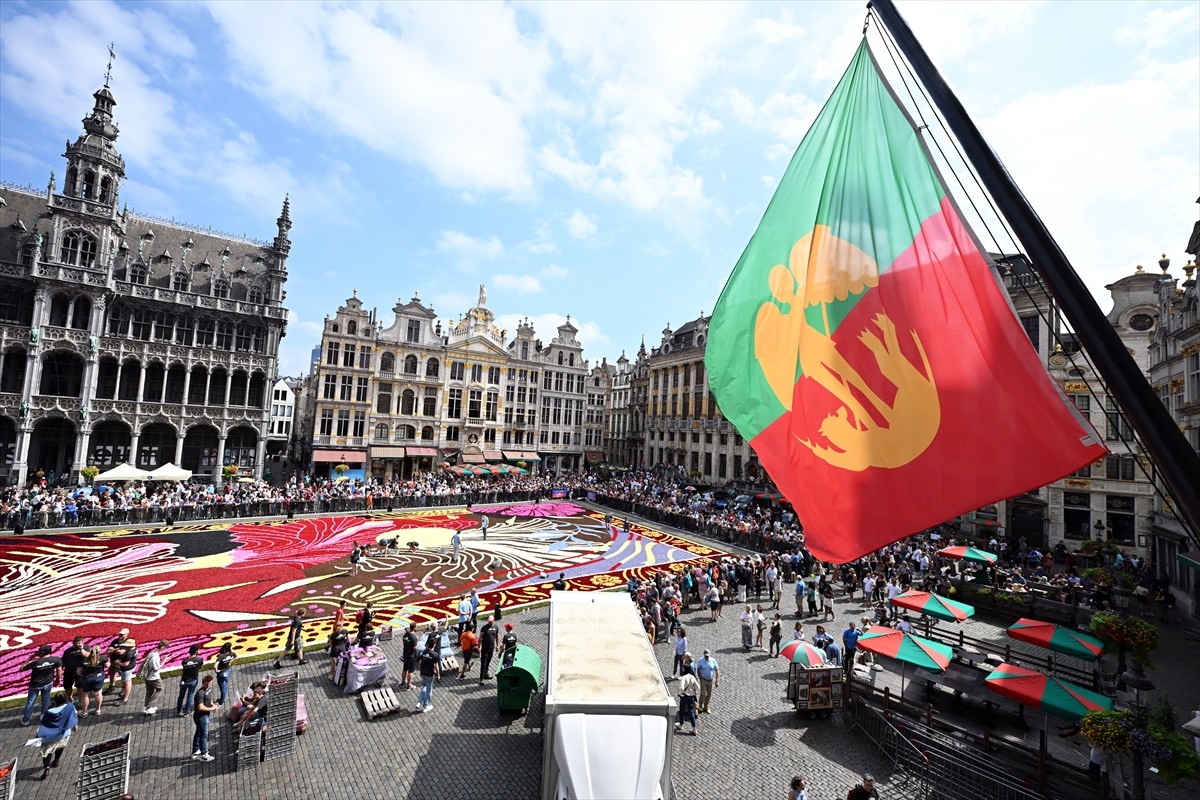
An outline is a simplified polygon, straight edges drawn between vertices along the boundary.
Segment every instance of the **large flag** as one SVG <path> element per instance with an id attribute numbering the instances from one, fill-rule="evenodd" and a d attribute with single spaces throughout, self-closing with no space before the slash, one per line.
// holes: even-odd
<path id="1" fill-rule="evenodd" d="M 722 412 L 750 442 L 765 468 L 799 513 L 809 549 L 819 558 L 842 563 L 954 516 L 1051 482 L 1105 455 L 1104 445 L 1046 373 L 993 273 L 930 162 L 911 121 L 895 101 L 864 41 L 838 86 L 795 153 L 761 221 L 725 287 L 711 319 L 706 357 L 710 384 Z"/>

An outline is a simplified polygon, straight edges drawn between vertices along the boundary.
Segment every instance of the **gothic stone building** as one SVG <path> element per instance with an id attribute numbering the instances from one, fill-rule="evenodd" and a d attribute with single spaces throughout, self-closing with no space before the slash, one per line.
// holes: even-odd
<path id="1" fill-rule="evenodd" d="M 114 98 L 106 84 L 93 95 L 95 103 L 76 142 L 66 144 L 66 176 L 60 192 L 53 174 L 44 193 L 3 183 L 0 195 L 0 477 L 19 484 L 38 474 L 72 481 L 86 464 L 104 470 L 127 461 L 147 470 L 171 462 L 219 481 L 223 465 L 236 463 L 242 474 L 261 474 L 269 413 L 269 397 L 286 316 L 282 303 L 291 223 L 286 199 L 273 243 L 256 242 L 132 214 L 119 206 L 119 193 L 126 166 L 115 146 Z"/>

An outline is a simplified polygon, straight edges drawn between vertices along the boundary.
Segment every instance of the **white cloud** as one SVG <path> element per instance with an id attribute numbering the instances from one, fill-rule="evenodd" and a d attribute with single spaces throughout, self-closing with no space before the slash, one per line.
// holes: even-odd
<path id="1" fill-rule="evenodd" d="M 583 240 L 593 238 L 597 232 L 598 228 L 596 223 L 593 217 L 580 209 L 577 209 L 566 219 L 565 224 L 568 232 L 573 238 Z"/>
<path id="2" fill-rule="evenodd" d="M 554 101 L 543 81 L 551 62 L 543 47 L 520 32 L 514 7 L 497 4 L 390 4 L 350 6 L 314 2 L 288 5 L 285 15 L 273 4 L 220 2 L 207 7 L 230 40 L 228 56 L 241 85 L 296 123 L 328 127 L 399 162 L 421 165 L 446 187 L 522 194 L 530 190 L 528 118 L 541 108 L 553 107 Z"/>
<path id="3" fill-rule="evenodd" d="M 772 46 L 803 38 L 805 34 L 805 28 L 792 22 L 791 9 L 784 9 L 779 19 L 759 18 L 752 20 L 751 29 L 755 36 Z"/>
<path id="4" fill-rule="evenodd" d="M 940 0 L 913 0 L 905 3 L 902 10 L 903 15 L 936 64 L 971 57 L 984 45 L 995 40 L 1001 41 L 1018 35 L 1034 21 L 1044 4 L 1035 0 L 975 0 L 965 3 L 947 3 Z"/>
<path id="5" fill-rule="evenodd" d="M 480 239 L 459 231 L 449 230 L 441 230 L 436 246 L 437 251 L 451 256 L 460 270 L 471 272 L 477 270 L 479 262 L 496 260 L 504 254 L 504 247 L 500 239 L 494 235 L 487 239 Z"/>
<path id="6" fill-rule="evenodd" d="M 499 289 L 525 294 L 534 294 L 543 292 L 543 288 L 538 278 L 533 276 L 498 273 L 492 276 L 492 284 Z"/>
<path id="7" fill-rule="evenodd" d="M 546 278 L 557 279 L 565 278 L 569 273 L 567 269 L 556 264 L 550 264 L 541 270 L 541 275 Z"/>
<path id="8" fill-rule="evenodd" d="M 1154 8 L 1138 13 L 1135 19 L 1115 31 L 1114 38 L 1118 43 L 1148 46 L 1155 48 L 1162 54 L 1164 45 L 1176 37 L 1190 35 L 1193 41 L 1200 26 L 1200 7 L 1194 4 L 1181 4 L 1171 8 Z"/>

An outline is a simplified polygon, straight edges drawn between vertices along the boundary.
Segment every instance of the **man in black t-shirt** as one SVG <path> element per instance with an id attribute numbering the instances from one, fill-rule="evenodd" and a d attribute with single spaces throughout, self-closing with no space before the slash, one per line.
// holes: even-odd
<path id="1" fill-rule="evenodd" d="M 44 714 L 50 706 L 51 691 L 54 683 L 59 679 L 62 663 L 59 657 L 52 655 L 52 646 L 43 644 L 38 651 L 37 657 L 24 665 L 22 669 L 31 671 L 27 700 L 22 717 L 22 725 L 26 726 L 31 724 L 33 707 L 40 695 L 41 705 L 38 715 Z"/>
<path id="2" fill-rule="evenodd" d="M 200 648 L 200 644 L 193 644 L 189 649 L 189 654 L 181 663 L 182 668 L 176 710 L 177 715 L 184 716 L 192 711 L 192 702 L 199 680 L 204 661 L 198 654 Z"/>
<path id="3" fill-rule="evenodd" d="M 491 663 L 497 646 L 499 629 L 493 617 L 489 616 L 488 620 L 481 629 L 479 636 L 481 653 L 480 658 L 481 665 L 480 670 L 480 684 L 492 677 L 489 672 Z"/>
<path id="4" fill-rule="evenodd" d="M 431 702 L 435 679 L 440 680 L 440 670 L 438 653 L 428 641 L 418 660 L 418 665 L 421 677 L 422 687 L 417 700 L 416 710 L 422 713 L 426 712 L 432 708 Z"/>
<path id="5" fill-rule="evenodd" d="M 402 637 L 402 659 L 403 669 L 401 683 L 403 689 L 411 689 L 413 674 L 416 668 L 416 650 L 419 638 L 416 632 L 416 623 L 411 621 Z"/>
<path id="6" fill-rule="evenodd" d="M 211 698 L 211 687 L 214 675 L 208 674 L 203 677 L 200 689 L 196 692 L 193 719 L 195 726 L 195 733 L 193 738 L 192 759 L 207 762 L 214 760 L 214 757 L 208 754 L 207 738 L 210 713 L 218 708 Z"/>
<path id="7" fill-rule="evenodd" d="M 75 637 L 71 646 L 62 652 L 61 658 L 63 673 L 63 689 L 69 701 L 74 697 L 74 691 L 79 675 L 79 671 L 82 665 L 84 656 L 83 637 Z M 81 686 L 80 693 L 82 698 L 83 691 Z"/>

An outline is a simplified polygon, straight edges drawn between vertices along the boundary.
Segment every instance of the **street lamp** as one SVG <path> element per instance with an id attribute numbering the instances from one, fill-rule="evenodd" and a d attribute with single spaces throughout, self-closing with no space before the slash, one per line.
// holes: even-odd
<path id="1" fill-rule="evenodd" d="M 1096 542 L 1104 542 L 1104 533 L 1106 526 L 1103 520 L 1097 520 L 1094 526 L 1096 534 Z"/>
<path id="2" fill-rule="evenodd" d="M 1141 695 L 1143 691 L 1149 692 L 1155 688 L 1155 684 L 1148 679 L 1144 672 L 1144 667 L 1140 661 L 1133 659 L 1131 666 L 1121 675 L 1121 679 L 1127 688 L 1132 688 L 1135 692 L 1135 699 L 1129 704 L 1135 719 L 1136 727 L 1145 729 L 1145 707 L 1141 701 Z M 1132 768 L 1131 791 L 1133 800 L 1145 800 L 1144 778 L 1143 771 L 1143 755 L 1139 747 L 1135 746 L 1132 749 Z"/>

